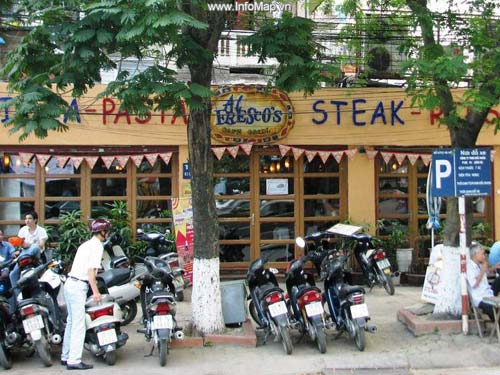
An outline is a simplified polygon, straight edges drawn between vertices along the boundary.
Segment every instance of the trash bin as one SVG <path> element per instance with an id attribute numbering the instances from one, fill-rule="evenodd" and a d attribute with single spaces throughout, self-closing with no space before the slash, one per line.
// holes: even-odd
<path id="1" fill-rule="evenodd" d="M 235 280 L 229 281 L 221 282 L 221 288 L 222 310 L 225 325 L 232 324 L 240 324 L 246 321 L 246 288 L 244 280 Z"/>

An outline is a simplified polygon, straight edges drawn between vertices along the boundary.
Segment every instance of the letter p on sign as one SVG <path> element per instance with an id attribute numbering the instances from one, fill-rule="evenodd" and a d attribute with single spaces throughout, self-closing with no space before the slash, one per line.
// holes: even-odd
<path id="1" fill-rule="evenodd" d="M 442 179 L 449 178 L 452 172 L 452 166 L 450 162 L 451 161 L 440 159 L 442 160 L 436 160 L 435 164 L 436 170 L 435 169 L 436 179 L 436 188 L 441 190 L 442 186 Z"/>

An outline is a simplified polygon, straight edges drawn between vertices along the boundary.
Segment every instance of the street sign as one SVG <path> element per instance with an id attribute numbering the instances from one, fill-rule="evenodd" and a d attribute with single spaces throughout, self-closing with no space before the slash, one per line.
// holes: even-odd
<path id="1" fill-rule="evenodd" d="M 183 173 L 183 179 L 190 179 L 192 178 L 190 164 L 189 162 L 185 162 L 184 164 L 183 162 L 183 169 L 182 167 Z"/>
<path id="2" fill-rule="evenodd" d="M 433 151 L 432 160 L 432 192 L 433 196 L 487 196 L 491 194 L 491 168 L 490 149 L 486 148 L 475 148 L 473 149 L 441 149 Z"/>

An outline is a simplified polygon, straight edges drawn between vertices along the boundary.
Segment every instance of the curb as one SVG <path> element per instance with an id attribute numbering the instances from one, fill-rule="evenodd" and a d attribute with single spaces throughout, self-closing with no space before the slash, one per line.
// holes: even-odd
<path id="1" fill-rule="evenodd" d="M 419 336 L 427 334 L 431 334 L 439 332 L 442 333 L 462 333 L 462 320 L 430 320 L 414 314 L 406 309 L 400 309 L 397 313 L 397 319 L 406 326 L 411 333 L 415 336 Z M 475 324 L 469 324 L 469 333 L 477 334 L 477 328 Z"/>

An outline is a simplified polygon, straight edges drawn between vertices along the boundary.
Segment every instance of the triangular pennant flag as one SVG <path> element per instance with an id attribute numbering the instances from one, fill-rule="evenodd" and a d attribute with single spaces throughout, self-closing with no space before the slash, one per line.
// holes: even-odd
<path id="1" fill-rule="evenodd" d="M 340 163 L 342 159 L 344 152 L 340 151 L 336 152 L 332 152 L 333 157 L 334 157 L 338 164 L 339 163 Z"/>
<path id="2" fill-rule="evenodd" d="M 237 157 L 239 149 L 239 146 L 229 146 L 231 147 L 227 147 L 227 149 L 230 154 L 233 158 L 233 159 Z"/>
<path id="3" fill-rule="evenodd" d="M 404 153 L 394 153 L 394 155 L 396 159 L 400 165 L 404 162 L 404 158 L 405 159 L 407 155 Z"/>
<path id="4" fill-rule="evenodd" d="M 290 146 L 282 145 L 280 143 L 279 148 L 280 152 L 282 157 L 286 155 L 290 150 L 291 148 Z"/>
<path id="5" fill-rule="evenodd" d="M 25 165 L 31 164 L 30 163 L 30 162 L 33 156 L 33 153 L 27 153 L 19 152 L 19 156 L 24 164 Z"/>
<path id="6" fill-rule="evenodd" d="M 420 156 L 425 166 L 428 166 L 432 158 L 432 155 L 430 154 L 421 154 Z"/>
<path id="7" fill-rule="evenodd" d="M 253 146 L 253 144 L 252 143 L 248 143 L 246 144 L 241 144 L 239 145 L 242 150 L 243 150 L 246 155 L 250 155 L 251 150 Z"/>
<path id="8" fill-rule="evenodd" d="M 374 160 L 378 152 L 377 150 L 366 150 L 366 153 L 369 160 Z"/>
<path id="9" fill-rule="evenodd" d="M 308 161 L 311 162 L 317 154 L 319 152 L 315 151 L 306 150 L 305 153 L 306 156 Z"/>
<path id="10" fill-rule="evenodd" d="M 99 156 L 85 156 L 84 158 L 88 165 L 89 165 L 90 169 L 93 169 L 96 163 L 99 158 Z"/>
<path id="11" fill-rule="evenodd" d="M 490 150 L 490 157 L 492 163 L 494 160 L 495 155 L 496 151 L 497 150 L 492 150 L 494 149 Z"/>
<path id="12" fill-rule="evenodd" d="M 146 154 L 144 155 L 146 159 L 152 167 L 155 165 L 158 155 L 158 153 L 154 153 L 150 154 Z"/>
<path id="13" fill-rule="evenodd" d="M 119 155 L 115 157 L 118 164 L 122 169 L 125 168 L 127 163 L 128 163 L 130 156 L 128 155 Z"/>
<path id="14" fill-rule="evenodd" d="M 140 154 L 142 155 L 130 155 L 130 159 L 132 159 L 137 168 L 139 168 L 144 158 L 144 155 Z"/>
<path id="15" fill-rule="evenodd" d="M 294 159 L 297 160 L 301 157 L 305 150 L 300 148 L 292 147 L 292 151 L 294 156 Z M 282 156 L 284 156 L 283 153 Z"/>
<path id="16" fill-rule="evenodd" d="M 419 155 L 417 154 L 407 154 L 407 156 L 411 164 L 411 165 L 415 165 L 415 164 L 418 159 Z"/>
<path id="17" fill-rule="evenodd" d="M 54 156 L 55 160 L 56 160 L 56 164 L 58 168 L 64 168 L 64 167 L 67 162 L 69 158 L 69 156 L 68 156 L 56 155 L 58 156 Z"/>
<path id="18" fill-rule="evenodd" d="M 36 154 L 36 158 L 37 158 L 41 166 L 44 167 L 49 159 L 51 158 L 51 155 L 45 154 Z"/>
<path id="19" fill-rule="evenodd" d="M 212 150 L 218 160 L 220 160 L 222 157 L 226 149 L 226 147 L 212 147 Z"/>
<path id="20" fill-rule="evenodd" d="M 318 155 L 319 155 L 323 163 L 326 163 L 327 160 L 331 154 L 331 152 L 327 151 L 318 151 Z"/>
<path id="21" fill-rule="evenodd" d="M 392 158 L 393 154 L 394 153 L 381 152 L 381 154 L 385 163 L 388 164 Z"/>
<path id="22" fill-rule="evenodd" d="M 353 159 L 355 154 L 357 153 L 357 149 L 348 149 L 350 150 L 345 150 L 344 152 L 350 161 L 351 160 Z"/>
<path id="23" fill-rule="evenodd" d="M 167 152 L 169 153 L 160 153 L 159 155 L 162 160 L 168 165 L 172 156 L 172 152 Z"/>
<path id="24" fill-rule="evenodd" d="M 105 165 L 108 170 L 111 166 L 115 158 L 115 156 L 101 156 L 101 158 Z"/>
<path id="25" fill-rule="evenodd" d="M 83 157 L 79 156 L 71 156 L 70 159 L 72 163 L 74 168 L 77 169 L 79 168 L 83 160 Z"/>

